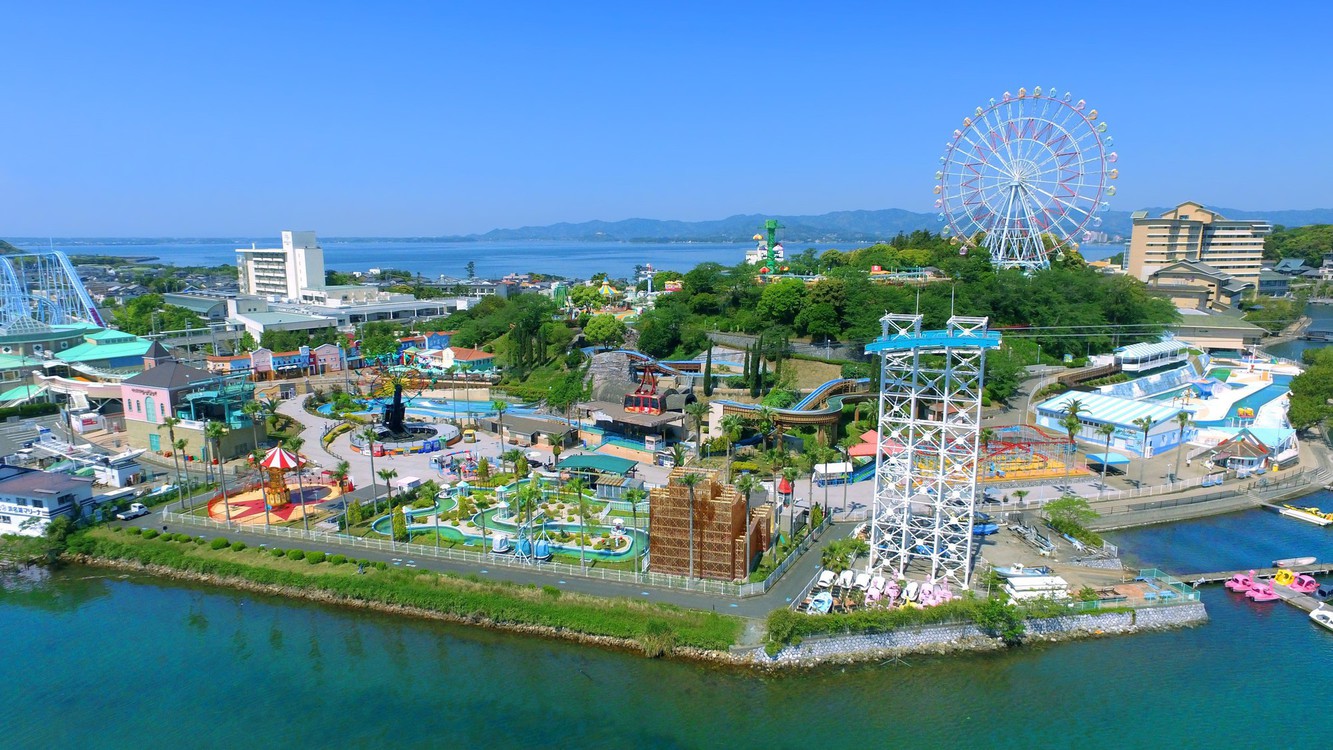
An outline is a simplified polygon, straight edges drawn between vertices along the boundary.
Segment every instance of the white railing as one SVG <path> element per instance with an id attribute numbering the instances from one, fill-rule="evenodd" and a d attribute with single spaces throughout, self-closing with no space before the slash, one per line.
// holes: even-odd
<path id="1" fill-rule="evenodd" d="M 276 526 L 239 526 L 201 517 L 165 511 L 163 522 L 177 523 L 223 531 L 239 532 L 352 549 L 361 549 L 413 557 L 430 558 L 480 565 L 525 569 L 560 576 L 575 576 L 584 578 L 739 597 L 754 596 L 765 592 L 769 583 L 737 584 L 729 582 L 705 580 L 665 574 L 589 568 L 563 563 L 549 562 L 534 564 L 511 556 L 474 552 L 444 547 L 436 547 L 322 532 Z"/>

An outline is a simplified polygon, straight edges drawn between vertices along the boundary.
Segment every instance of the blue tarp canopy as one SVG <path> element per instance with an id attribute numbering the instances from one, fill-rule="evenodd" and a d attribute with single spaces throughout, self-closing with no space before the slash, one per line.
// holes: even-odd
<path id="1" fill-rule="evenodd" d="M 1090 453 L 1086 454 L 1087 462 L 1111 466 L 1120 465 L 1129 465 L 1129 459 L 1125 456 L 1116 452 L 1111 452 L 1107 453 Z"/>

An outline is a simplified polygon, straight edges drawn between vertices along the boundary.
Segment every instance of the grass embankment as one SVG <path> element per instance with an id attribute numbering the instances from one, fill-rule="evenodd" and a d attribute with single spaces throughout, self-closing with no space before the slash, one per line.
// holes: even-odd
<path id="1" fill-rule="evenodd" d="M 180 533 L 153 537 L 98 528 L 71 537 L 66 552 L 98 560 L 125 561 L 166 568 L 186 574 L 215 576 L 298 593 L 317 592 L 329 598 L 387 608 L 407 608 L 461 622 L 491 624 L 502 629 L 544 630 L 553 637 L 587 636 L 618 639 L 624 647 L 636 645 L 648 656 L 664 655 L 683 647 L 723 652 L 735 642 L 742 628 L 738 618 L 657 604 L 570 594 L 549 585 L 541 588 L 416 570 L 406 570 L 314 552 L 265 550 L 220 544 L 218 539 L 208 545 Z M 365 574 L 358 574 L 358 561 L 364 565 Z"/>

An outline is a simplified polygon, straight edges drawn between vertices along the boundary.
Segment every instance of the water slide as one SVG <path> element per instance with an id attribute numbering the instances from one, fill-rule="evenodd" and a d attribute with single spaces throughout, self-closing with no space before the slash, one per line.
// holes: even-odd
<path id="1" fill-rule="evenodd" d="M 837 378 L 820 385 L 791 407 L 772 410 L 778 422 L 785 424 L 835 423 L 845 402 L 870 398 L 868 378 L 855 379 Z M 713 402 L 721 405 L 724 413 L 750 415 L 756 412 L 761 406 L 726 400 L 718 400 Z"/>

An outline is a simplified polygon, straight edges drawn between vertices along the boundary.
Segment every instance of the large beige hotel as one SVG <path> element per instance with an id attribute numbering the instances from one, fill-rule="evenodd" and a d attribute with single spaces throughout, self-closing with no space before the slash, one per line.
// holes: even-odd
<path id="1" fill-rule="evenodd" d="M 1264 239 L 1273 229 L 1267 221 L 1230 220 L 1196 203 L 1186 202 L 1156 218 L 1150 218 L 1145 210 L 1132 213 L 1133 224 L 1128 259 L 1128 273 L 1146 282 L 1153 273 L 1179 261 L 1193 261 L 1206 264 L 1258 289 Z"/>

